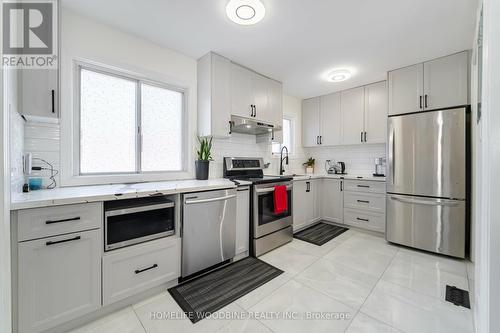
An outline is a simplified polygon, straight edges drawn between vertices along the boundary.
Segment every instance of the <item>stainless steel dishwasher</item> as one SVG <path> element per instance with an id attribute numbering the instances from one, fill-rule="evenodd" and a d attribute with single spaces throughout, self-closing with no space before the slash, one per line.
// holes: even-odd
<path id="1" fill-rule="evenodd" d="M 236 189 L 223 190 L 189 193 L 182 196 L 183 207 L 182 216 L 182 266 L 181 273 L 183 278 L 229 260 L 235 256 L 236 220 Z"/>

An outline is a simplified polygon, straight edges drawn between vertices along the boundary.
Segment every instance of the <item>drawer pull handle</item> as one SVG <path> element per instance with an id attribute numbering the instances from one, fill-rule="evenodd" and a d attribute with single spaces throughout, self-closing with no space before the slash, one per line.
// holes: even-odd
<path id="1" fill-rule="evenodd" d="M 358 203 L 364 203 L 369 204 L 370 202 L 371 201 L 363 200 L 357 200 Z"/>
<path id="2" fill-rule="evenodd" d="M 369 222 L 369 219 L 360 218 L 358 217 L 357 219 L 358 221 Z"/>
<path id="3" fill-rule="evenodd" d="M 139 274 L 146 271 L 159 267 L 157 266 L 159 265 L 155 264 L 150 267 L 140 270 L 135 270 L 135 274 Z"/>
<path id="4" fill-rule="evenodd" d="M 68 239 L 61 240 L 57 241 L 50 241 L 46 242 L 46 246 L 48 246 L 63 243 L 73 241 L 80 240 L 81 238 L 81 236 L 76 236 L 76 237 Z"/>
<path id="5" fill-rule="evenodd" d="M 370 188 L 370 186 L 368 185 L 357 185 L 357 187 L 362 188 Z"/>
<path id="6" fill-rule="evenodd" d="M 48 220 L 44 223 L 49 224 L 60 223 L 64 222 L 75 221 L 82 219 L 79 217 L 73 217 L 75 218 L 70 218 L 58 220 Z"/>

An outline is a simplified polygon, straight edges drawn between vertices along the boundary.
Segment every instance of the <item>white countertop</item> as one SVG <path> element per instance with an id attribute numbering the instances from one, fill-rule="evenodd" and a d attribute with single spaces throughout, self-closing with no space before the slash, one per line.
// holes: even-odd
<path id="1" fill-rule="evenodd" d="M 126 184 L 87 186 L 61 187 L 50 190 L 42 190 L 32 191 L 28 193 L 21 193 L 13 194 L 11 200 L 11 210 L 15 210 L 42 207 L 82 203 L 93 202 L 142 197 L 157 193 L 170 194 L 209 190 L 229 188 L 236 188 L 235 184 L 227 179 L 220 179 L 198 180 L 184 180 L 157 182 L 153 182 Z"/>
<path id="2" fill-rule="evenodd" d="M 357 174 L 349 174 L 345 175 L 335 174 L 314 174 L 310 175 L 298 175 L 293 177 L 293 180 L 296 181 L 312 179 L 321 179 L 326 178 L 335 179 L 358 180 L 377 181 L 381 182 L 385 182 L 386 178 L 384 177 L 374 177 L 373 175 L 369 174 L 363 174 L 365 175 Z"/>

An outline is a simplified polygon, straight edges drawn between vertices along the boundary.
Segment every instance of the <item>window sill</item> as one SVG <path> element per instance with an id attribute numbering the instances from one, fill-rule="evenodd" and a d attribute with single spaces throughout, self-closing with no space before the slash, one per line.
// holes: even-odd
<path id="1" fill-rule="evenodd" d="M 176 172 L 150 173 L 138 174 L 131 174 L 87 175 L 80 175 L 78 176 L 74 175 L 63 179 L 62 177 L 60 187 L 74 186 L 97 185 L 108 185 L 113 184 L 134 183 L 160 181 L 172 181 L 179 180 L 194 179 L 194 174 L 187 171 L 178 171 Z"/>

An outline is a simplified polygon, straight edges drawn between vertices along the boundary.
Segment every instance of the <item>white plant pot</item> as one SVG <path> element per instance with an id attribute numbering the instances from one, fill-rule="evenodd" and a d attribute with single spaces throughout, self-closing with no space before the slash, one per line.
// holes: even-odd
<path id="1" fill-rule="evenodd" d="M 306 167 L 306 174 L 313 174 L 314 172 L 314 167 Z"/>

